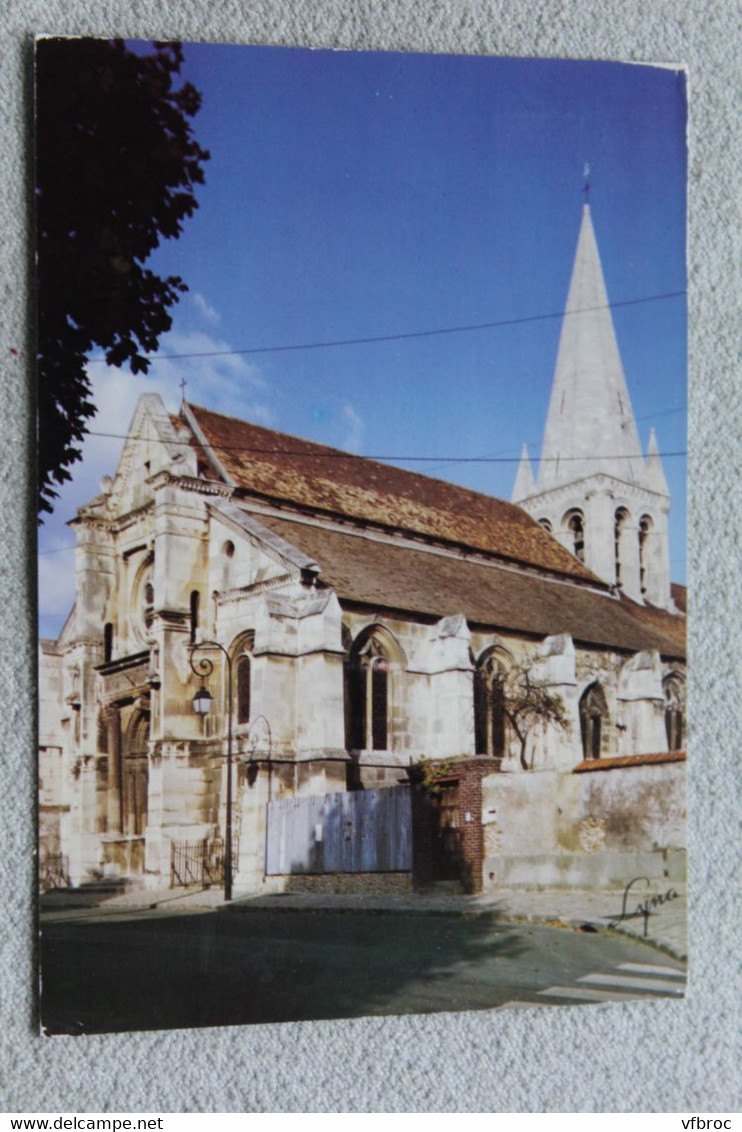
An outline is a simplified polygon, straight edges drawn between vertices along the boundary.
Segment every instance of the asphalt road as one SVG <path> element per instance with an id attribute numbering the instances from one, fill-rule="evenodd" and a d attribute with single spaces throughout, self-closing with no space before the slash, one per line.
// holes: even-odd
<path id="1" fill-rule="evenodd" d="M 42 981 L 41 1022 L 47 1033 L 77 1034 L 494 1008 L 512 1002 L 558 1003 L 565 996 L 539 994 L 550 987 L 570 988 L 586 976 L 597 984 L 586 995 L 598 1001 L 626 994 L 671 993 L 652 983 L 653 968 L 682 972 L 682 966 L 639 941 L 622 936 L 502 922 L 494 915 L 242 910 L 218 910 L 187 914 L 148 913 L 127 918 L 74 916 L 42 921 L 41 946 Z M 619 992 L 600 989 L 618 969 Z M 638 990 L 627 984 L 647 979 Z"/>

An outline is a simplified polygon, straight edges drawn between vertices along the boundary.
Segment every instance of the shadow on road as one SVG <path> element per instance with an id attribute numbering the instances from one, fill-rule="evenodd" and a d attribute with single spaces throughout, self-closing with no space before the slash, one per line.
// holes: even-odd
<path id="1" fill-rule="evenodd" d="M 38 900 L 40 913 L 71 909 L 91 909 L 99 907 L 111 900 L 122 895 L 127 890 L 127 880 L 118 878 L 91 881 L 74 888 L 53 888 L 40 894 Z"/>
<path id="2" fill-rule="evenodd" d="M 499 923 L 495 915 L 342 912 L 247 910 L 234 915 L 224 911 L 106 920 L 62 920 L 41 926 L 42 993 L 41 1014 L 46 1033 L 75 1034 L 255 1023 L 486 1008 L 507 1000 L 507 969 L 532 946 L 523 933 Z"/>

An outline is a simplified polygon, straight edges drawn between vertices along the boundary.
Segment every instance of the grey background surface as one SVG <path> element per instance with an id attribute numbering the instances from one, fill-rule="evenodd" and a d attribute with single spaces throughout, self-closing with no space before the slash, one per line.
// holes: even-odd
<path id="1" fill-rule="evenodd" d="M 1 271 L 0 500 L 2 515 L 0 634 L 2 673 L 2 1002 L 0 1110 L 8 1111 L 303 1111 L 308 1112 L 739 1111 L 742 1080 L 740 1037 L 740 740 L 740 430 L 742 418 L 738 346 L 740 334 L 740 70 L 742 8 L 733 0 L 530 0 L 477 2 L 473 0 L 268 0 L 209 2 L 12 0 L 2 7 Z M 101 1037 L 41 1039 L 36 1034 L 33 901 L 35 528 L 30 489 L 32 462 L 28 230 L 31 70 L 31 37 L 37 33 L 110 35 L 352 48 L 599 58 L 688 64 L 690 97 L 691 510 L 690 579 L 692 588 L 691 843 L 692 979 L 688 1001 L 412 1017 Z"/>

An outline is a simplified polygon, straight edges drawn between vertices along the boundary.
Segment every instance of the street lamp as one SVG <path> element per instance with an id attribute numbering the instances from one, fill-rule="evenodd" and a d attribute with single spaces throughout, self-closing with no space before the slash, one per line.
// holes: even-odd
<path id="1" fill-rule="evenodd" d="M 190 649 L 189 661 L 191 669 L 203 682 L 195 694 L 192 701 L 194 712 L 204 718 L 209 712 L 214 698 L 205 685 L 205 681 L 214 670 L 214 663 L 206 657 L 194 662 L 194 654 L 200 650 L 211 649 L 218 649 L 224 656 L 227 668 L 227 779 L 224 868 L 224 901 L 232 901 L 232 722 L 233 708 L 232 703 L 233 693 L 232 660 L 227 650 L 220 643 L 213 641 L 195 643 Z"/>

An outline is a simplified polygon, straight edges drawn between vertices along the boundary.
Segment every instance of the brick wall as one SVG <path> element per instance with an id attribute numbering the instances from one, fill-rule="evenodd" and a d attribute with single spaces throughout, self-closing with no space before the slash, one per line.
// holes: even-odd
<path id="1" fill-rule="evenodd" d="M 413 882 L 416 887 L 423 887 L 437 880 L 458 879 L 465 891 L 474 893 L 483 890 L 484 839 L 482 816 L 482 778 L 496 768 L 495 760 L 479 757 L 459 760 L 446 760 L 430 763 L 436 779 L 431 790 L 419 784 L 413 787 L 412 801 L 413 851 Z M 445 835 L 441 828 L 441 804 L 451 807 L 455 797 L 455 815 L 449 810 L 447 819 L 456 821 L 456 852 L 445 852 Z"/>

